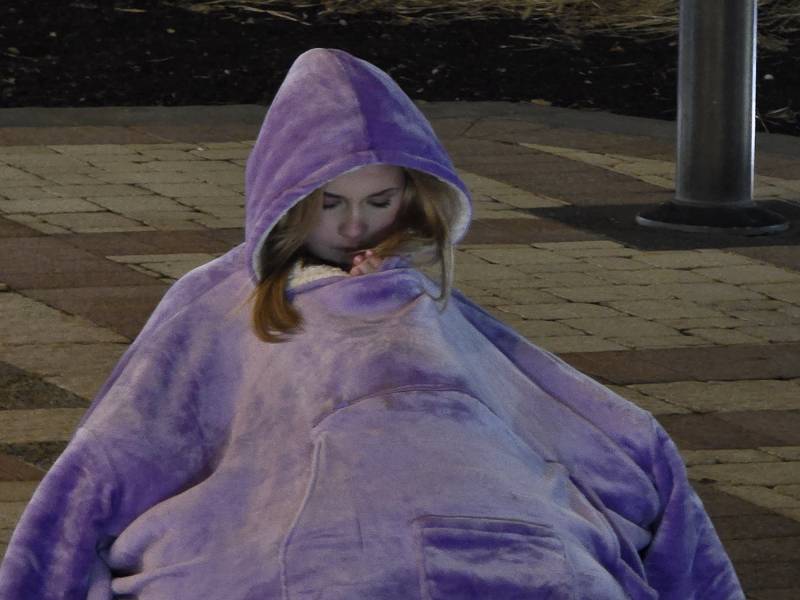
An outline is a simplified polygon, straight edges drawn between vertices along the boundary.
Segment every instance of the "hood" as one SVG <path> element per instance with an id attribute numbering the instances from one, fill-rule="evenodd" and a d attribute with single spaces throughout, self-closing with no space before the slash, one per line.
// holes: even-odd
<path id="1" fill-rule="evenodd" d="M 452 239 L 455 244 L 465 236 L 471 217 L 471 202 L 469 190 L 457 174 L 448 155 L 426 118 L 389 75 L 371 64 L 340 50 L 318 48 L 304 52 L 292 64 L 269 109 L 246 166 L 246 204 L 245 249 L 252 278 L 256 283 L 262 279 L 260 252 L 268 233 L 284 214 L 301 199 L 317 188 L 345 173 L 370 164 L 385 163 L 423 171 L 450 185 L 458 192 L 462 207 L 451 224 Z"/>

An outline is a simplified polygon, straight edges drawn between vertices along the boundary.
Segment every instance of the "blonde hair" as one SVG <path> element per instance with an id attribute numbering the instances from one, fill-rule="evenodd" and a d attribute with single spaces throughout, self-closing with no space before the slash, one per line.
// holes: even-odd
<path id="1" fill-rule="evenodd" d="M 403 168 L 406 180 L 402 209 L 397 217 L 394 232 L 372 249 L 377 257 L 406 256 L 415 265 L 440 264 L 440 294 L 435 299 L 442 310 L 446 307 L 453 281 L 453 247 L 450 228 L 461 208 L 457 192 L 453 187 L 426 173 L 411 169 Z M 249 299 L 253 301 L 252 324 L 256 334 L 263 342 L 274 343 L 288 341 L 288 336 L 303 326 L 302 314 L 288 301 L 286 294 L 290 274 L 296 262 L 302 258 L 304 243 L 315 224 L 315 218 L 321 208 L 323 196 L 322 188 L 318 188 L 302 199 L 281 218 L 268 235 L 263 245 L 260 257 L 262 277 Z"/>

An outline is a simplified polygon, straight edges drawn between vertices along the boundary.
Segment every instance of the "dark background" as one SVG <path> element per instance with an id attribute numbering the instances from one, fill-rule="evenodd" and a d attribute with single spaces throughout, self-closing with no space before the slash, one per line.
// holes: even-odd
<path id="1" fill-rule="evenodd" d="M 4 0 L 0 6 L 0 107 L 154 106 L 269 103 L 295 57 L 311 47 L 338 47 L 370 61 L 389 73 L 412 98 L 425 101 L 478 100 L 534 101 L 559 106 L 673 120 L 676 110 L 677 34 L 655 37 L 628 37 L 564 32 L 548 18 L 523 19 L 458 20 L 426 26 L 424 19 L 408 24 L 393 23 L 386 14 L 325 14 L 312 8 L 298 9 L 288 3 L 284 8 L 302 23 L 269 14 L 233 9 L 202 14 L 154 0 L 81 1 L 44 3 L 21 0 Z M 757 130 L 800 135 L 796 101 L 800 87 L 800 45 L 796 33 L 784 50 L 758 49 Z"/>

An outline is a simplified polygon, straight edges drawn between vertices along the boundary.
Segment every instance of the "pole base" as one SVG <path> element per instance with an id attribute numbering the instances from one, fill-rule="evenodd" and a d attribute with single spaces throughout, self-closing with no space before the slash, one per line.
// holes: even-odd
<path id="1" fill-rule="evenodd" d="M 644 210 L 636 216 L 636 221 L 640 226 L 689 232 L 709 232 L 732 233 L 746 235 L 761 235 L 779 233 L 787 230 L 789 226 L 787 219 L 777 213 L 753 204 L 745 207 L 705 206 L 697 206 L 677 204 L 673 202 L 666 202 L 656 207 Z"/>

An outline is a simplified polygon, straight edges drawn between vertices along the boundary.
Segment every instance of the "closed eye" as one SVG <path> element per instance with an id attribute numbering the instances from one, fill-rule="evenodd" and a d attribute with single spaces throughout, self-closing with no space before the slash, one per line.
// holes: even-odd
<path id="1" fill-rule="evenodd" d="M 391 204 L 391 199 L 382 200 L 382 199 L 369 200 L 369 205 L 376 208 L 388 208 Z M 323 210 L 332 209 L 339 205 L 341 201 L 335 198 L 326 198 L 322 206 Z"/>

